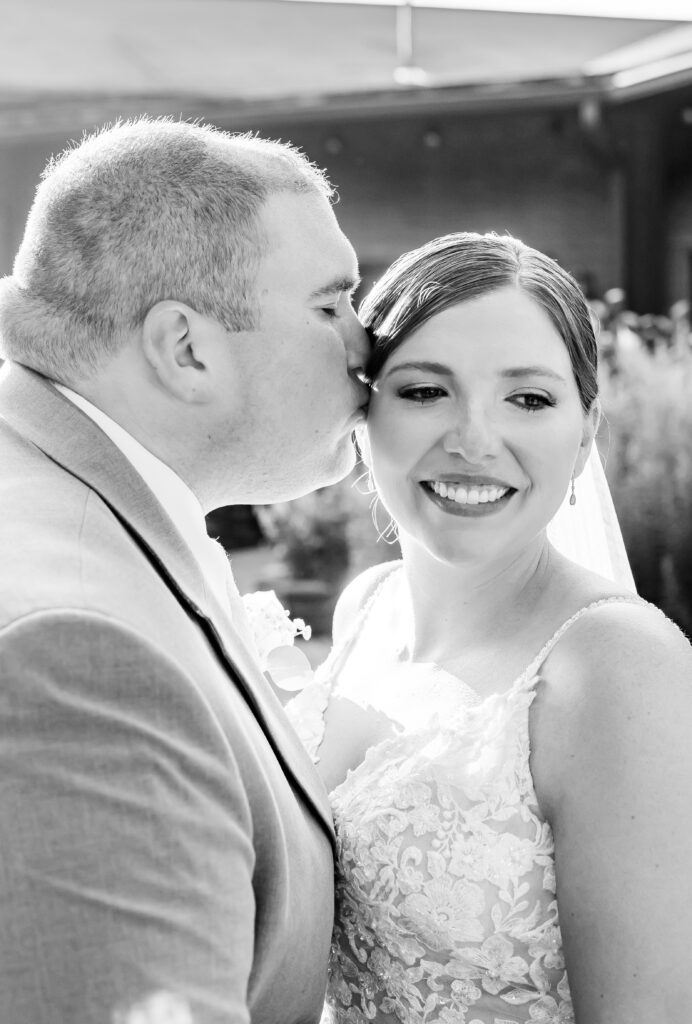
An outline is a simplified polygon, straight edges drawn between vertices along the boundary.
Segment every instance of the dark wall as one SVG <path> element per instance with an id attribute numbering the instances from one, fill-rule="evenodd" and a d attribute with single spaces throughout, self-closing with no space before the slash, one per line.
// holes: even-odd
<path id="1" fill-rule="evenodd" d="M 509 231 L 558 258 L 575 273 L 591 272 L 602 289 L 621 283 L 622 272 L 618 242 L 617 204 L 613 203 L 611 182 L 591 156 L 583 141 L 573 113 L 393 118 L 318 124 L 264 124 L 261 133 L 292 140 L 328 171 L 341 193 L 336 213 L 358 251 L 366 272 L 380 270 L 401 252 L 438 235 L 454 230 Z M 9 272 L 39 176 L 48 158 L 68 143 L 66 137 L 56 137 L 0 144 L 0 273 Z"/>
<path id="2" fill-rule="evenodd" d="M 393 117 L 322 125 L 268 126 L 267 133 L 291 139 L 327 170 L 341 192 L 337 212 L 344 229 L 352 239 L 366 270 L 380 270 L 399 254 L 437 235 L 456 230 L 508 231 L 557 258 L 577 276 L 590 275 L 599 291 L 622 283 L 619 211 L 613 175 L 595 159 L 578 125 L 576 111 L 540 113 L 422 117 Z"/>
<path id="3" fill-rule="evenodd" d="M 52 155 L 58 153 L 70 142 L 70 138 L 63 135 L 55 135 L 38 138 L 13 140 L 0 140 L 0 276 L 11 272 L 14 256 L 23 234 L 27 214 L 43 169 Z"/>
<path id="4" fill-rule="evenodd" d="M 664 237 L 663 267 L 665 284 L 664 298 L 667 306 L 683 297 L 692 303 L 692 87 L 688 87 L 663 98 L 656 114 L 663 126 L 664 142 L 662 147 L 664 203 L 663 225 Z"/>
<path id="5" fill-rule="evenodd" d="M 594 296 L 614 286 L 630 288 L 630 303 L 641 311 L 657 311 L 677 298 L 689 297 L 692 260 L 692 94 L 689 90 L 606 109 L 603 123 L 596 134 L 581 124 L 576 106 L 495 113 L 393 114 L 309 121 L 289 118 L 261 124 L 261 134 L 293 141 L 328 172 L 341 193 L 336 213 L 360 255 L 366 287 L 397 255 L 437 235 L 456 230 L 508 231 L 555 257 L 580 278 Z M 67 134 L 0 142 L 0 274 L 9 272 L 38 179 L 47 159 L 70 142 Z M 222 128 L 247 130 L 248 124 L 215 118 Z"/>

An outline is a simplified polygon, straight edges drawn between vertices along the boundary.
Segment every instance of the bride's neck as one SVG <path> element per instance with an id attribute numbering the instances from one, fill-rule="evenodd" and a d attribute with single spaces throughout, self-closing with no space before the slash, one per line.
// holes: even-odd
<path id="1" fill-rule="evenodd" d="M 552 570 L 551 548 L 545 538 L 539 538 L 533 546 L 512 559 L 491 565 L 451 564 L 439 561 L 425 551 L 403 539 L 405 600 L 409 602 L 412 621 L 409 625 L 409 635 L 414 637 L 411 655 L 418 660 L 441 660 L 469 646 L 478 646 L 518 627 L 545 592 Z"/>

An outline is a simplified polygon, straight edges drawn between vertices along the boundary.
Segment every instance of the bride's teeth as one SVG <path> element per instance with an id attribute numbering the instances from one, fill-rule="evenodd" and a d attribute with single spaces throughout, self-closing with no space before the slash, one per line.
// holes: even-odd
<path id="1" fill-rule="evenodd" d="M 461 504 L 469 504 L 494 503 L 507 494 L 510 488 L 505 487 L 474 487 L 467 489 L 460 485 L 456 486 L 443 482 L 433 481 L 430 485 L 433 492 L 446 499 Z"/>

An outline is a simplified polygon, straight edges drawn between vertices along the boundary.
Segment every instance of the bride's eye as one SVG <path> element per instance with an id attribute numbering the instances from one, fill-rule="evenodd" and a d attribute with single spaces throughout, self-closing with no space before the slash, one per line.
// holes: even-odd
<path id="1" fill-rule="evenodd" d="M 546 408 L 554 407 L 556 403 L 554 399 L 549 395 L 545 393 L 531 392 L 524 392 L 511 395 L 509 399 L 512 403 L 530 413 L 538 412 Z"/>
<path id="2" fill-rule="evenodd" d="M 400 398 L 421 404 L 426 404 L 446 395 L 446 391 L 438 385 L 429 385 L 420 385 L 408 386 L 400 388 L 398 394 Z"/>

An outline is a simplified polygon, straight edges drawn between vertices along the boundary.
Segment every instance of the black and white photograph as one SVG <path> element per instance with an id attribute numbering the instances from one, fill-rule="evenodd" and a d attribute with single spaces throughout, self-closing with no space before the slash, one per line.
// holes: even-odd
<path id="1" fill-rule="evenodd" d="M 692 1024 L 692 3 L 687 0 L 0 0 L 0 1024 Z"/>

